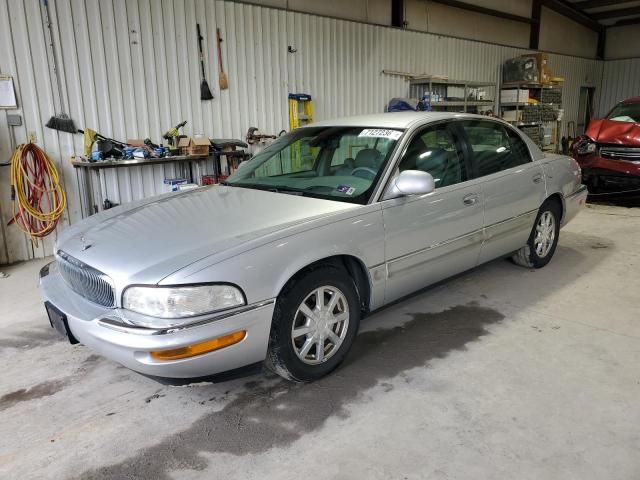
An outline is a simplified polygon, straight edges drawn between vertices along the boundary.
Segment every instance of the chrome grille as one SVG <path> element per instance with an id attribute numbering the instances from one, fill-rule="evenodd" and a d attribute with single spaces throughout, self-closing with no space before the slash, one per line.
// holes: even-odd
<path id="1" fill-rule="evenodd" d="M 636 161 L 640 161 L 640 147 L 624 147 L 602 146 L 600 150 L 600 155 L 603 157 L 616 160 Z"/>
<path id="2" fill-rule="evenodd" d="M 87 299 L 95 303 L 108 307 L 113 307 L 115 298 L 112 280 L 105 274 L 87 265 L 62 251 L 58 251 L 56 257 L 58 268 L 64 280 L 72 290 Z"/>

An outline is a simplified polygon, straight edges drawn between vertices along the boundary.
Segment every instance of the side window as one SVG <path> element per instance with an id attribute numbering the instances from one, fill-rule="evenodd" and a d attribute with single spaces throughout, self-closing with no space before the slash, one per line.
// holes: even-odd
<path id="1" fill-rule="evenodd" d="M 416 135 L 411 141 L 399 165 L 399 171 L 410 170 L 421 170 L 429 173 L 433 176 L 436 188 L 452 185 L 466 180 L 467 176 L 463 157 L 456 145 L 454 137 L 446 125 L 431 127 Z"/>
<path id="2" fill-rule="evenodd" d="M 473 159 L 478 169 L 479 176 L 488 175 L 521 165 L 530 161 L 528 150 L 522 139 L 514 132 L 495 122 L 478 120 L 461 122 L 466 133 L 473 155 Z"/>
<path id="3" fill-rule="evenodd" d="M 507 128 L 507 132 L 511 145 L 512 152 L 514 157 L 513 162 L 517 162 L 512 166 L 515 166 L 531 162 L 531 158 L 529 150 L 526 144 L 522 138 L 518 134 L 512 130 Z"/>

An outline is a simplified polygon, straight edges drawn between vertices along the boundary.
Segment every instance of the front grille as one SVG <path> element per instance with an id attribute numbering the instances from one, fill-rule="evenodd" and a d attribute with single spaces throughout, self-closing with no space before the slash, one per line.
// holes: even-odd
<path id="1" fill-rule="evenodd" d="M 115 298 L 112 280 L 105 274 L 87 265 L 62 251 L 58 251 L 56 260 L 60 272 L 63 278 L 72 290 L 87 299 L 95 303 L 108 307 L 113 307 Z"/>
<path id="2" fill-rule="evenodd" d="M 600 154 L 602 157 L 617 160 L 636 161 L 640 161 L 640 147 L 624 147 L 602 146 L 600 150 Z"/>

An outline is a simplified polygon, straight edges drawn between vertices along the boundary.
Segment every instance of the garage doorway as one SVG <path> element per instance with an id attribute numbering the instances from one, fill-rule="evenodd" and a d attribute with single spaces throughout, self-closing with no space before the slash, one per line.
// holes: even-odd
<path id="1" fill-rule="evenodd" d="M 576 125 L 577 135 L 581 135 L 584 134 L 589 122 L 593 117 L 593 100 L 595 88 L 593 87 L 580 87 L 579 96 L 578 120 Z"/>

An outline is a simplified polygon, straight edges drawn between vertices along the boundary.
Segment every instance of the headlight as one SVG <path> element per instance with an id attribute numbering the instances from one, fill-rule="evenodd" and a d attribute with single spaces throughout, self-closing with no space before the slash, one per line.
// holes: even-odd
<path id="1" fill-rule="evenodd" d="M 580 155 L 584 155 L 592 153 L 596 151 L 597 146 L 594 142 L 589 139 L 584 139 L 577 143 L 575 149 L 576 153 Z"/>
<path id="2" fill-rule="evenodd" d="M 210 313 L 244 305 L 245 299 L 242 291 L 232 285 L 220 284 L 209 285 L 161 287 L 141 286 L 133 286 L 126 289 L 123 295 L 123 308 L 145 315 L 160 318 L 177 318 L 190 317 Z"/>

